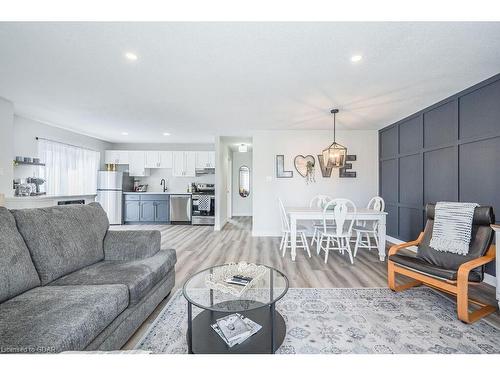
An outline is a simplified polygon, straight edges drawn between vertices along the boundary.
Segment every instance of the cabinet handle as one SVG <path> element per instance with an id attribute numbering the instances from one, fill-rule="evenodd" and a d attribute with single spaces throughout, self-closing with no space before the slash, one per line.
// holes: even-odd
<path id="1" fill-rule="evenodd" d="M 143 205 L 144 204 L 140 203 L 140 217 L 141 221 L 143 217 Z"/>
<path id="2" fill-rule="evenodd" d="M 158 219 L 157 208 L 157 204 L 155 201 L 154 206 L 154 213 L 155 219 Z"/>

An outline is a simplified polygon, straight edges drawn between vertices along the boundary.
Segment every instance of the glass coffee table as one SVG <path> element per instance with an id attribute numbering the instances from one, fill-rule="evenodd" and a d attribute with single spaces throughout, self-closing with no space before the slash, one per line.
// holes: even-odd
<path id="1" fill-rule="evenodd" d="M 188 304 L 188 321 L 187 340 L 189 353 L 206 354 L 257 354 L 274 353 L 280 347 L 284 340 L 286 332 L 286 325 L 283 317 L 275 308 L 276 302 L 282 298 L 288 290 L 289 284 L 287 277 L 280 271 L 265 265 L 265 272 L 240 297 L 221 291 L 217 288 L 213 289 L 207 285 L 206 280 L 217 271 L 221 271 L 220 267 L 228 267 L 228 265 L 219 265 L 200 271 L 189 278 L 183 286 L 183 294 Z M 234 313 L 239 313 L 262 326 L 260 330 L 242 343 L 229 348 L 211 326 L 217 319 Z M 193 319 L 193 305 L 202 310 Z"/>

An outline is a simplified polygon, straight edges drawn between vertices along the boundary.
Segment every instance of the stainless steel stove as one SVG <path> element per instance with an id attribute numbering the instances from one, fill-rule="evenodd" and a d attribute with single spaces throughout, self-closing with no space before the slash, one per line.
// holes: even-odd
<path id="1" fill-rule="evenodd" d="M 215 184 L 196 183 L 192 183 L 192 225 L 209 225 L 213 226 L 215 223 Z"/>

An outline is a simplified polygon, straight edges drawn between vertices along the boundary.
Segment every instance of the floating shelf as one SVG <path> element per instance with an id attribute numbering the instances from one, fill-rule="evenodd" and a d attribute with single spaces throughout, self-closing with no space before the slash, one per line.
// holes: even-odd
<path id="1" fill-rule="evenodd" d="M 43 163 L 37 163 L 29 162 L 19 161 L 13 160 L 14 166 L 24 165 L 39 166 L 45 166 L 45 164 Z"/>

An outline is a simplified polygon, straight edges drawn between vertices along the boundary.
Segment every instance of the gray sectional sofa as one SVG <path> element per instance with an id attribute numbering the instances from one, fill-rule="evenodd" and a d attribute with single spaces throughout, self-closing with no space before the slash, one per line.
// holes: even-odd
<path id="1" fill-rule="evenodd" d="M 110 231 L 107 215 L 98 203 L 86 205 L 56 207 L 10 211 L 0 206 L 0 353 L 60 352 L 78 350 L 116 350 L 121 348 L 140 325 L 169 293 L 174 286 L 176 255 L 174 250 L 161 250 L 161 240 L 159 231 Z"/>

